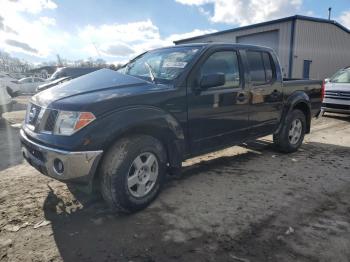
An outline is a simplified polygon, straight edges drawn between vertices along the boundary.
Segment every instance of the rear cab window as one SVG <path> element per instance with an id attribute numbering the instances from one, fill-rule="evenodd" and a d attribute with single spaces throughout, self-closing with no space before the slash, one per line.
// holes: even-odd
<path id="1" fill-rule="evenodd" d="M 254 87 L 255 86 L 269 84 L 273 81 L 275 73 L 275 69 L 271 56 L 268 52 L 262 51 L 246 51 L 251 80 L 251 81 Z"/>

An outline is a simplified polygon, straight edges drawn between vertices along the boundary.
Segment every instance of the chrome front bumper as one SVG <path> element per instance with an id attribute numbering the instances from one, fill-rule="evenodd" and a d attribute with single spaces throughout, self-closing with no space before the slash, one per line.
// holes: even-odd
<path id="1" fill-rule="evenodd" d="M 43 174 L 62 181 L 82 182 L 88 183 L 90 179 L 95 172 L 99 161 L 103 152 L 102 150 L 96 151 L 71 152 L 52 148 L 41 145 L 32 141 L 28 138 L 23 130 L 20 130 L 20 136 L 22 147 L 22 153 L 27 162 Z M 64 168 L 57 168 L 62 167 Z"/>

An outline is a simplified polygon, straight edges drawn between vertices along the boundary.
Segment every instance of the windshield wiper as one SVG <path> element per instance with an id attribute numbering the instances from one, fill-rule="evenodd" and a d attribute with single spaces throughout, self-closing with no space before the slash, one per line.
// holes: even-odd
<path id="1" fill-rule="evenodd" d="M 155 74 L 153 69 L 149 64 L 148 62 L 144 62 L 144 63 L 147 67 L 149 71 L 150 77 L 153 83 L 155 83 Z"/>

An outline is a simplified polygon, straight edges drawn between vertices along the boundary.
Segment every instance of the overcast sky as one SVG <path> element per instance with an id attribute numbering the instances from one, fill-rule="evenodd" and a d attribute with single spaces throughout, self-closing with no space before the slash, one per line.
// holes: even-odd
<path id="1" fill-rule="evenodd" d="M 60 54 L 62 58 L 71 59 L 102 58 L 109 62 L 123 62 L 143 51 L 161 46 L 172 45 L 172 41 L 211 32 L 298 14 L 324 18 L 328 17 L 328 7 L 333 6 L 332 18 L 350 29 L 350 0 L 232 0 L 119 0 L 60 0 L 0 0 L 0 49 L 9 53 L 15 57 L 19 57 L 31 62 L 39 62 L 51 60 L 55 60 L 56 54 Z"/>

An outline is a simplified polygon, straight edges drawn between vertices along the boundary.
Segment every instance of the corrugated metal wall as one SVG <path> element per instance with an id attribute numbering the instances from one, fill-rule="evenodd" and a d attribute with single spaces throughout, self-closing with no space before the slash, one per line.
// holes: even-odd
<path id="1" fill-rule="evenodd" d="M 339 69 L 350 65 L 350 34 L 339 27 L 331 23 L 320 22 L 298 19 L 295 22 L 295 27 L 292 69 L 292 78 L 303 78 L 304 60 L 308 60 L 312 61 L 310 65 L 310 79 L 323 79 L 332 75 Z M 283 22 L 229 32 L 225 32 L 215 35 L 204 36 L 200 38 L 181 42 L 184 43 L 212 42 L 222 42 L 237 43 L 237 37 L 251 35 L 263 32 L 268 32 L 278 30 L 278 55 L 282 68 L 284 77 L 288 77 L 291 42 L 292 20 Z M 257 39 L 257 45 L 260 45 Z"/>
<path id="2" fill-rule="evenodd" d="M 218 42 L 222 42 L 237 43 L 237 37 L 253 34 L 269 31 L 273 31 L 278 30 L 279 37 L 279 41 L 278 54 L 284 75 L 288 77 L 289 61 L 290 40 L 291 34 L 291 27 L 292 21 L 288 21 L 286 22 L 279 23 L 263 26 L 259 26 L 254 28 L 241 30 L 232 32 L 228 32 L 216 35 L 206 36 L 196 39 L 183 42 L 181 43 Z M 256 43 L 257 45 L 260 43 Z"/>
<path id="3" fill-rule="evenodd" d="M 339 69 L 350 65 L 350 34 L 333 24 L 321 23 L 311 21 L 297 20 L 295 28 L 295 38 L 293 64 L 293 78 L 301 78 L 303 74 L 303 68 L 304 60 L 310 60 L 312 61 L 310 69 L 310 78 L 315 79 L 323 79 L 332 75 Z"/>

